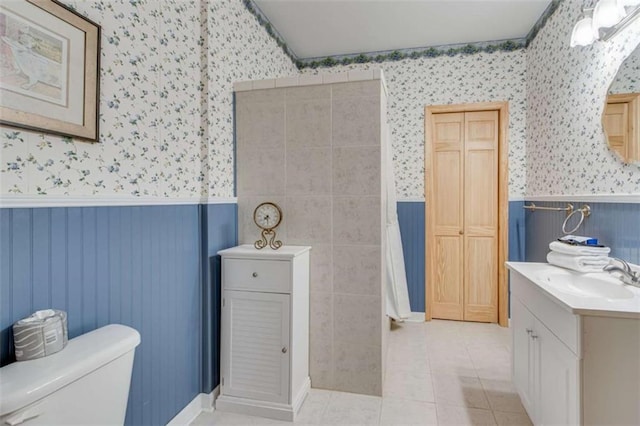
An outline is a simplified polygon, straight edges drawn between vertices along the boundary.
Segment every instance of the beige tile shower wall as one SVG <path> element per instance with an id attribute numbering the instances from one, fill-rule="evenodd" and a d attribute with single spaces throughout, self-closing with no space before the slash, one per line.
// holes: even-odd
<path id="1" fill-rule="evenodd" d="M 383 251 L 381 116 L 381 80 L 364 81 L 236 92 L 238 221 L 240 243 L 253 243 L 260 234 L 252 219 L 253 210 L 261 201 L 273 201 L 282 207 L 284 220 L 277 231 L 284 244 L 311 245 L 310 372 L 313 387 L 377 395 L 382 393 L 384 306 L 382 279 L 385 273 Z"/>

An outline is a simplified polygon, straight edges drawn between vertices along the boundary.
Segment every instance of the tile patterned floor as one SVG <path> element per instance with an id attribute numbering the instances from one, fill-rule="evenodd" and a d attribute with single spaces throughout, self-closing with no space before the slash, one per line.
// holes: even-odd
<path id="1" fill-rule="evenodd" d="M 295 423 L 316 425 L 532 425 L 511 382 L 510 351 L 510 330 L 496 325 L 435 320 L 427 323 L 406 323 L 394 326 L 391 332 L 383 397 L 377 397 L 313 389 L 307 398 Z M 290 425 L 291 423 L 221 412 L 202 413 L 191 425 Z"/>

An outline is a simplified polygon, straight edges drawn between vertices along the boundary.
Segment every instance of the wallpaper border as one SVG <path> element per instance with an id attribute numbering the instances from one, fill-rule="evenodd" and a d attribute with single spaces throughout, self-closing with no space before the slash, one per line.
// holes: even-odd
<path id="1" fill-rule="evenodd" d="M 325 56 L 309 58 L 299 58 L 296 54 L 287 44 L 284 38 L 257 5 L 253 0 L 242 0 L 247 10 L 256 18 L 258 22 L 275 41 L 283 51 L 294 63 L 299 70 L 307 68 L 315 69 L 320 68 L 328 68 L 332 66 L 371 63 L 381 63 L 387 61 L 399 61 L 404 59 L 435 58 L 441 56 L 471 55 L 483 52 L 491 53 L 496 52 L 510 52 L 528 47 L 545 25 L 548 20 L 558 8 L 563 0 L 553 0 L 538 19 L 529 32 L 526 37 L 522 38 L 457 44 L 398 49 L 394 50 L 368 52 L 340 55 Z"/>
<path id="2" fill-rule="evenodd" d="M 258 22 L 272 38 L 288 57 L 298 66 L 300 60 L 293 50 L 289 47 L 284 39 L 277 30 L 271 23 L 267 16 L 265 15 L 253 0 L 242 0 L 243 3 L 248 12 L 249 12 L 255 17 Z"/>
<path id="3" fill-rule="evenodd" d="M 540 17 L 536 22 L 526 37 L 526 47 L 528 47 L 545 25 L 550 18 L 558 8 L 563 0 L 552 0 L 551 2 Z"/>

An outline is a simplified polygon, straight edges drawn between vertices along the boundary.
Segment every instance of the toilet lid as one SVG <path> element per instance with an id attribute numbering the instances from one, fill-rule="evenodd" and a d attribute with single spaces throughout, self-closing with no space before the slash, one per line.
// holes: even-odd
<path id="1" fill-rule="evenodd" d="M 52 355 L 38 359 L 12 363 L 0 369 L 0 417 L 13 412 L 30 404 L 50 394 L 134 349 L 140 342 L 140 335 L 135 329 L 122 325 L 112 324 L 93 331 L 70 340 L 64 349 Z"/>

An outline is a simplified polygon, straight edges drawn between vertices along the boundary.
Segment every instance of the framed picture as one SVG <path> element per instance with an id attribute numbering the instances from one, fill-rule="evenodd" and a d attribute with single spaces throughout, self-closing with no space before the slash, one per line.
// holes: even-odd
<path id="1" fill-rule="evenodd" d="M 0 5 L 0 124 L 98 142 L 99 60 L 100 27 L 54 0 L 1 0 Z"/>

